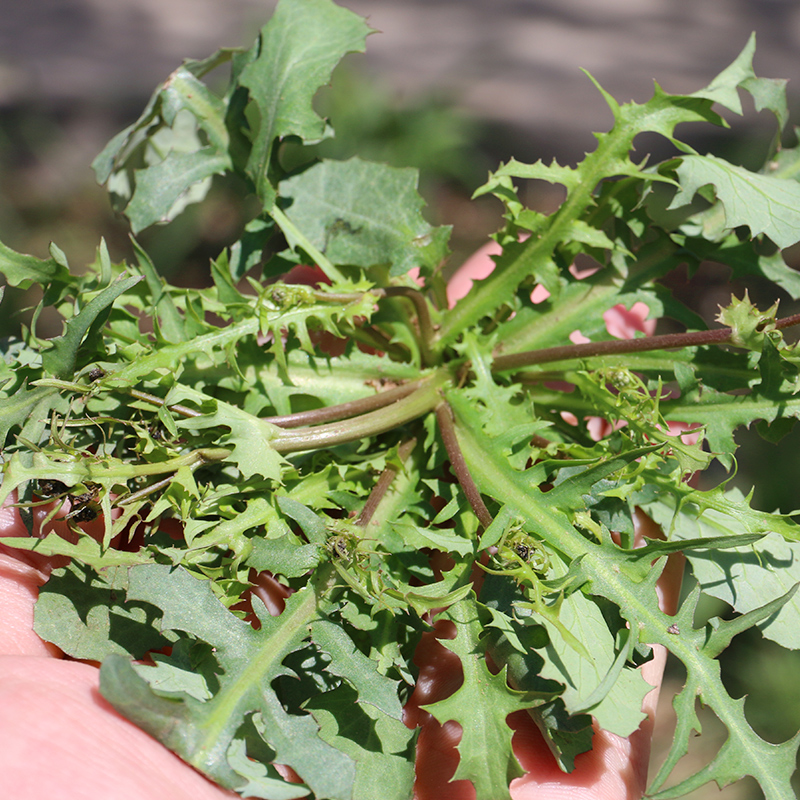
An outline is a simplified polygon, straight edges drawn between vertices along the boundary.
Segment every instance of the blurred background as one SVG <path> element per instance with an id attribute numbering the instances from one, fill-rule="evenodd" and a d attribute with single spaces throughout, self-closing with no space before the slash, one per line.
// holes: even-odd
<path id="1" fill-rule="evenodd" d="M 470 194 L 499 163 L 511 157 L 573 164 L 595 145 L 590 132 L 608 130 L 612 114 L 581 68 L 588 70 L 618 101 L 649 99 L 654 79 L 669 92 L 692 92 L 704 86 L 739 54 L 753 30 L 758 35 L 755 69 L 758 76 L 788 78 L 793 124 L 800 124 L 800 5 L 796 0 L 343 0 L 343 5 L 364 16 L 379 33 L 369 38 L 367 55 L 350 56 L 336 72 L 334 86 L 319 93 L 319 109 L 332 119 L 338 135 L 325 154 L 346 157 L 354 153 L 400 166 L 419 166 L 431 221 L 454 225 L 454 264 L 458 264 L 499 226 L 501 208 L 490 199 L 471 203 Z M 221 46 L 249 46 L 276 4 L 269 0 L 0 0 L 0 240 L 18 250 L 45 257 L 50 240 L 57 242 L 75 266 L 91 260 L 100 237 L 105 236 L 115 261 L 130 256 L 127 225 L 112 213 L 104 189 L 96 185 L 89 164 L 111 136 L 137 118 L 153 89 L 186 57 L 203 58 Z M 754 727 L 774 742 L 790 737 L 800 726 L 800 657 L 747 634 L 737 638 L 723 659 L 724 678 L 735 695 L 749 694 L 746 709 Z M 219 180 L 208 199 L 168 227 L 148 230 L 140 237 L 163 273 L 185 282 L 203 282 L 209 258 L 237 239 L 244 219 L 241 201 Z M 746 492 L 759 477 L 754 504 L 766 510 L 795 511 L 800 468 L 800 436 L 796 431 L 773 446 L 747 431 L 740 434 L 739 468 L 735 482 Z M 713 151 L 739 164 L 759 164 L 772 133 L 772 119 L 749 106 L 731 129 L 687 139 L 701 152 Z M 726 270 L 708 264 L 700 272 L 700 310 L 709 319 L 719 303 L 746 288 L 759 303 L 769 305 L 779 296 L 759 285 L 730 285 Z M 722 792 L 708 786 L 693 797 L 759 798 L 755 784 L 745 781 Z M 658 722 L 657 754 L 671 742 L 669 691 Z M 532 206 L 550 212 L 561 198 L 537 185 L 526 198 Z M 723 735 L 714 721 L 703 717 L 704 731 L 691 758 L 704 759 L 705 745 Z M 640 137 L 641 147 L 661 159 L 671 152 L 662 141 Z M 4 313 L 0 333 L 9 333 L 15 324 Z M 783 297 L 781 315 L 797 310 Z M 800 264 L 800 254 L 789 254 L 790 263 Z M 725 476 L 712 474 L 705 480 L 716 483 Z M 670 681 L 682 680 L 674 669 Z"/>

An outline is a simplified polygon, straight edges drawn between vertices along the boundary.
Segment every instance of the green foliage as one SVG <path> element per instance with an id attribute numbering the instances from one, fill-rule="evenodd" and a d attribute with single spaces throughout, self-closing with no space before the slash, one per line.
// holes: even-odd
<path id="1" fill-rule="evenodd" d="M 800 283 L 780 252 L 800 240 L 796 150 L 774 150 L 760 173 L 696 152 L 674 135 L 680 123 L 726 124 L 715 108 L 741 113 L 740 90 L 776 117 L 779 135 L 788 121 L 783 83 L 754 76 L 752 39 L 736 62 L 701 91 L 681 97 L 656 89 L 648 103 L 620 105 L 603 91 L 615 123 L 578 165 L 505 163 L 477 193 L 498 196 L 506 212 L 495 270 L 449 310 L 441 274 L 450 230 L 426 222 L 415 172 L 361 160 L 315 159 L 312 145 L 334 134 L 312 103 L 343 54 L 361 51 L 369 30 L 363 20 L 327 0 L 282 0 L 253 47 L 186 62 L 157 90 L 140 119 L 113 139 L 94 164 L 135 232 L 173 219 L 204 196 L 214 175 L 230 174 L 259 201 L 239 241 L 211 262 L 208 289 L 169 286 L 138 244 L 136 264 L 113 264 L 103 244 L 89 269 L 73 274 L 58 248 L 44 261 L 0 247 L 0 271 L 9 285 L 43 290 L 31 324 L 5 342 L 0 374 L 1 500 L 15 499 L 24 517 L 36 503 L 48 506 L 42 537 L 3 538 L 0 543 L 72 561 L 54 572 L 37 605 L 35 631 L 75 657 L 102 661 L 101 690 L 112 705 L 213 780 L 247 797 L 404 798 L 412 796 L 416 733 L 403 725 L 403 706 L 416 680 L 415 650 L 433 615 L 451 622 L 455 636 L 442 642 L 462 664 L 461 687 L 426 708 L 438 720 L 462 725 L 456 780 L 470 780 L 479 800 L 507 796 L 510 781 L 521 774 L 507 717 L 518 710 L 532 715 L 563 771 L 592 745 L 591 721 L 625 738 L 640 725 L 646 684 L 637 669 L 660 644 L 682 661 L 688 680 L 674 702 L 679 717 L 674 743 L 649 793 L 664 798 L 753 775 L 769 800 L 791 797 L 798 737 L 776 745 L 759 737 L 721 680 L 717 658 L 736 634 L 753 627 L 785 648 L 800 648 L 796 558 L 800 529 L 792 517 L 761 512 L 725 484 L 702 492 L 687 480 L 714 461 L 733 467 L 736 428 L 752 425 L 773 442 L 800 416 L 797 345 L 786 343 L 782 331 L 799 321 L 733 297 L 713 329 L 669 292 L 662 279 L 677 267 L 715 259 L 737 278 L 757 276 L 798 298 Z M 713 760 L 677 786 L 667 782 L 698 726 L 698 699 L 720 719 L 727 737 Z M 668 337 L 616 339 L 603 318 L 637 303 L 686 329 Z M 658 604 L 655 584 L 670 554 L 685 552 L 698 586 L 672 618 Z M 564 204 L 549 216 L 525 207 L 516 190 L 520 178 L 565 186 Z M 635 138 L 646 131 L 668 138 L 680 154 L 657 166 L 630 158 Z M 700 593 L 730 603 L 732 616 L 695 626 Z M 636 508 L 661 524 L 666 538 L 634 547 Z M 272 616 L 261 600 L 267 577 L 284 588 L 286 608 Z M 221 64 L 229 67 L 229 85 L 218 95 L 203 79 Z M 38 321 L 43 312 L 62 321 L 62 335 L 40 339 Z M 570 268 L 578 257 L 599 267 L 579 279 Z M 669 427 L 671 422 L 696 423 L 692 441 Z M 287 783 L 275 764 L 292 766 L 303 784 Z M 298 286 L 292 265 L 319 267 Z M 488 574 L 478 594 L 471 581 L 476 563 Z M 551 293 L 542 303 L 530 300 L 537 282 Z M 49 529 L 53 518 L 64 519 L 71 537 Z M 573 346 L 569 336 L 578 328 L 589 342 Z"/>
<path id="2" fill-rule="evenodd" d="M 368 268 L 376 264 L 376 253 L 382 253 L 392 277 L 403 275 L 414 267 L 424 267 L 427 272 L 432 272 L 446 256 L 446 228 L 436 232 L 423 218 L 421 212 L 422 201 L 416 191 L 417 175 L 414 169 L 396 169 L 353 158 L 347 161 L 321 161 L 298 175 L 282 181 L 280 185 L 281 197 L 289 204 L 286 215 L 307 240 L 326 255 L 333 264 Z"/>

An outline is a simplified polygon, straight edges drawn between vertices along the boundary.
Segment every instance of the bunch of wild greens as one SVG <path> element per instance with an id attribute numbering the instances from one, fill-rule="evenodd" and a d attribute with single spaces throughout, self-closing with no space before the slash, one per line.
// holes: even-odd
<path id="1" fill-rule="evenodd" d="M 311 102 L 344 53 L 364 50 L 365 21 L 327 0 L 283 0 L 251 50 L 222 50 L 205 61 L 187 61 L 158 88 L 140 119 L 113 140 L 93 165 L 135 232 L 169 221 L 203 197 L 215 174 L 235 174 L 259 202 L 239 241 L 212 262 L 210 289 L 167 286 L 139 246 L 136 265 L 113 264 L 103 244 L 90 268 L 74 275 L 57 247 L 45 261 L 0 247 L 0 271 L 10 286 L 43 290 L 31 324 L 5 345 L 0 374 L 1 497 L 32 519 L 32 505 L 44 503 L 74 531 L 2 540 L 2 544 L 72 559 L 45 585 L 37 606 L 36 631 L 75 658 L 101 660 L 101 692 L 115 707 L 212 779 L 244 795 L 271 798 L 408 798 L 413 790 L 415 733 L 402 723 L 402 707 L 415 682 L 414 651 L 435 609 L 457 632 L 446 644 L 463 662 L 463 684 L 450 698 L 427 707 L 438 720 L 462 724 L 458 778 L 473 782 L 478 800 L 503 797 L 521 769 L 512 752 L 508 714 L 524 709 L 534 716 L 564 771 L 591 745 L 591 720 L 623 737 L 638 728 L 646 685 L 637 668 L 660 643 L 684 663 L 687 684 L 674 700 L 679 722 L 673 745 L 649 793 L 673 798 L 714 779 L 722 785 L 753 775 L 769 799 L 790 798 L 798 739 L 775 745 L 757 736 L 721 681 L 717 657 L 736 634 L 754 625 L 788 649 L 800 646 L 800 605 L 794 598 L 800 529 L 790 518 L 756 511 L 734 490 L 698 491 L 686 479 L 714 459 L 733 467 L 735 428 L 755 423 L 766 438 L 779 438 L 799 415 L 797 348 L 784 342 L 781 330 L 796 322 L 734 298 L 712 330 L 658 281 L 677 266 L 715 259 L 737 276 L 758 275 L 800 298 L 800 279 L 784 262 L 780 250 L 800 240 L 800 151 L 778 149 L 787 114 L 783 83 L 754 76 L 753 43 L 705 89 L 683 97 L 656 90 L 649 103 L 619 105 L 604 92 L 615 123 L 577 167 L 509 162 L 479 192 L 498 196 L 507 209 L 495 271 L 448 311 L 442 274 L 449 231 L 424 221 L 415 172 L 357 159 L 311 161 L 288 174 L 282 167 L 282 145 L 309 146 L 333 133 Z M 679 122 L 724 123 L 714 106 L 740 113 L 740 89 L 776 116 L 779 134 L 763 170 L 755 173 L 689 147 L 674 137 Z M 717 715 L 728 735 L 712 762 L 675 787 L 667 781 L 698 725 L 697 699 Z M 621 341 L 607 334 L 604 312 L 640 301 L 687 332 Z M 684 551 L 698 584 L 673 618 L 660 611 L 654 587 L 668 554 Z M 567 199 L 551 216 L 523 207 L 514 188 L 519 177 L 565 186 Z M 645 131 L 661 134 L 682 154 L 658 166 L 630 160 L 634 138 Z M 693 615 L 701 592 L 731 603 L 735 616 L 696 628 Z M 253 588 L 268 573 L 290 590 L 282 614 L 271 616 Z M 666 538 L 634 549 L 633 512 L 638 506 L 663 526 Z M 279 279 L 295 264 L 317 264 L 317 285 L 292 285 Z M 63 318 L 63 334 L 40 339 L 37 321 L 45 309 Z M 228 90 L 220 97 L 202 79 L 221 64 L 230 69 Z M 597 442 L 589 434 L 588 417 L 601 417 L 614 433 Z M 670 421 L 696 424 L 694 444 L 671 432 Z M 579 281 L 570 270 L 578 256 L 600 267 Z M 275 764 L 291 765 L 304 783 L 286 783 Z M 477 561 L 487 574 L 478 594 L 470 581 Z M 443 573 L 430 564 L 436 552 L 450 556 Z M 542 303 L 530 300 L 537 283 L 550 292 Z M 575 328 L 590 341 L 570 344 Z"/>

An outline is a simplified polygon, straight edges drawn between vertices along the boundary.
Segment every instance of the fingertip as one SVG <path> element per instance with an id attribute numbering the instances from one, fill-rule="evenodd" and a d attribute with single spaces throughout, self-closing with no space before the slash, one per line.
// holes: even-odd
<path id="1" fill-rule="evenodd" d="M 496 265 L 493 256 L 502 254 L 502 248 L 496 241 L 490 241 L 470 256 L 456 271 L 448 282 L 447 289 L 448 307 L 453 308 L 457 302 L 468 294 L 474 281 L 486 278 L 491 274 Z"/>

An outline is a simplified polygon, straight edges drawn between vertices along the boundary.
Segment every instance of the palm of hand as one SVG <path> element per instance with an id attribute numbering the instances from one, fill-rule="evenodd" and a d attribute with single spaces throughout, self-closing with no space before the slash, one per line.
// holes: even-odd
<path id="1" fill-rule="evenodd" d="M 236 796 L 212 784 L 151 737 L 117 714 L 98 692 L 98 666 L 65 659 L 57 649 L 41 640 L 33 631 L 34 606 L 40 587 L 58 561 L 0 546 L 0 716 L 0 769 L 9 796 L 20 798 L 67 797 L 112 797 L 123 800 L 153 796 L 202 800 Z M 653 716 L 658 694 L 657 688 L 646 697 L 644 710 L 650 717 L 628 740 L 597 730 L 593 750 L 578 757 L 573 774 L 561 773 L 532 720 L 525 712 L 512 715 L 514 751 L 527 774 L 511 783 L 511 796 L 517 800 L 557 798 L 640 798 L 645 788 Z M 449 782 L 458 764 L 458 725 L 440 725 L 419 707 L 447 697 L 460 685 L 458 658 L 441 645 L 433 632 L 425 635 L 414 659 L 420 670 L 417 686 L 406 710 L 406 724 L 420 727 L 415 795 L 420 800 L 445 797 L 456 800 L 475 797 L 468 781 Z M 674 611 L 682 568 L 679 558 L 671 560 L 660 581 L 662 608 Z M 492 265 L 487 247 L 467 262 L 451 284 L 451 288 L 486 274 Z M 15 509 L 0 508 L 0 536 L 28 535 Z M 659 650 L 642 669 L 646 680 L 657 687 L 663 672 L 665 652 Z M 642 536 L 659 536 L 659 530 L 644 516 L 637 520 Z M 623 331 L 632 327 L 636 320 L 622 320 Z"/>

